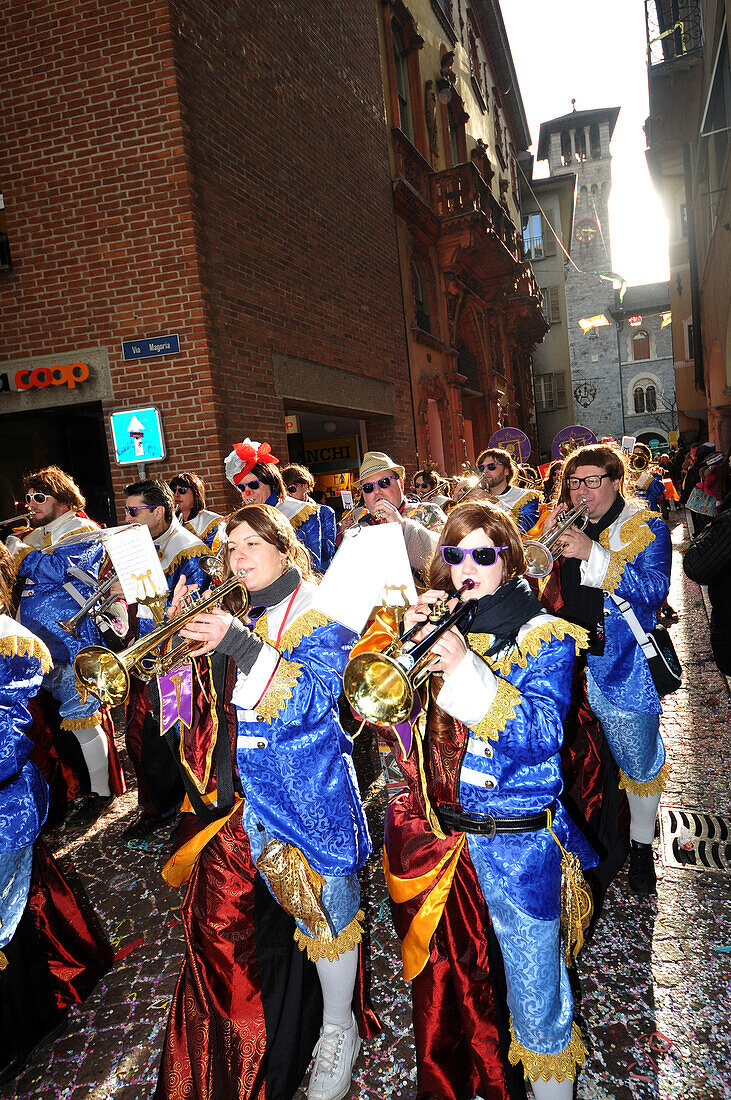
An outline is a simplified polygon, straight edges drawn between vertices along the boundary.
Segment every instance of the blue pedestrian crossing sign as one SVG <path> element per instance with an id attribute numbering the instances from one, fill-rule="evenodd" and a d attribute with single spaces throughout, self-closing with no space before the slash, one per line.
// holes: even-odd
<path id="1" fill-rule="evenodd" d="M 160 412 L 156 407 L 147 407 L 126 410 L 112 414 L 110 418 L 116 461 L 121 465 L 143 464 L 149 462 L 160 461 L 165 458 L 166 452 Z"/>

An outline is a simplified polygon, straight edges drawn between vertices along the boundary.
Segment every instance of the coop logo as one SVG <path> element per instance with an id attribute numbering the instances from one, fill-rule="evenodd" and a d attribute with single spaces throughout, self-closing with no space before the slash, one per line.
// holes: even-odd
<path id="1" fill-rule="evenodd" d="M 18 370 L 14 375 L 0 374 L 0 392 L 6 392 L 10 390 L 25 391 L 37 389 L 43 389 L 49 386 L 66 386 L 72 390 L 89 379 L 90 371 L 88 364 L 81 362 L 34 367 Z"/>

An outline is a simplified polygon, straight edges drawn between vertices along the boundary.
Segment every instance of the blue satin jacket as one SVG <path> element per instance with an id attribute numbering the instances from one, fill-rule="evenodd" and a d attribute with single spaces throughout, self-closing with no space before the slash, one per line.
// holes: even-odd
<path id="1" fill-rule="evenodd" d="M 84 599 L 90 596 L 95 587 L 68 575 L 68 568 L 76 567 L 97 579 L 104 552 L 102 542 L 93 542 L 63 545 L 51 551 L 29 550 L 17 568 L 18 576 L 24 580 L 19 609 L 19 621 L 45 642 L 56 665 L 70 665 L 80 650 L 86 646 L 100 644 L 99 632 L 90 616 L 85 616 L 81 621 L 75 638 L 66 633 L 57 623 L 72 617 L 79 609 L 80 605 L 62 586 L 70 581 Z"/>
<path id="2" fill-rule="evenodd" d="M 352 742 L 339 723 L 338 706 L 343 671 L 356 636 L 348 629 L 309 609 L 293 618 L 293 625 L 283 634 L 278 652 L 271 643 L 265 644 L 248 678 L 239 673 L 233 700 L 238 709 L 237 761 L 242 785 L 251 808 L 269 833 L 301 850 L 312 867 L 321 874 L 345 876 L 362 868 L 372 849 L 352 760 Z M 260 622 L 255 633 L 267 635 Z"/>
<path id="3" fill-rule="evenodd" d="M 649 632 L 656 624 L 656 611 L 668 594 L 669 589 L 672 547 L 669 529 L 661 516 L 629 502 L 616 521 L 600 537 L 600 545 L 593 548 L 588 562 L 581 564 L 582 585 L 602 588 L 604 595 L 605 648 L 602 656 L 588 656 L 588 666 L 602 693 L 618 708 L 639 714 L 660 714 L 662 707 L 646 659 L 627 623 L 611 597 L 612 592 L 628 601 L 643 628 Z"/>
<path id="4" fill-rule="evenodd" d="M 35 764 L 29 759 L 34 745 L 26 735 L 32 721 L 27 703 L 40 689 L 44 674 L 51 668 L 50 654 L 42 642 L 5 615 L 0 615 L 0 852 L 11 852 L 33 844 L 46 818 L 48 807 L 48 787 Z"/>
<path id="5" fill-rule="evenodd" d="M 467 635 L 471 653 L 452 675 L 444 678 L 444 685 L 438 697 L 439 706 L 467 726 L 470 735 L 459 773 L 459 804 L 469 814 L 513 817 L 538 814 L 560 797 L 563 785 L 559 752 L 563 741 L 563 721 L 570 705 L 576 648 L 587 644 L 584 630 L 544 613 L 527 622 L 518 634 L 518 644 L 498 659 L 485 657 L 492 640 L 490 634 Z M 550 920 L 559 916 L 561 848 L 546 827 L 537 831 L 517 834 L 498 833 L 492 838 L 470 835 L 469 842 L 478 846 L 496 881 L 523 911 L 536 918 Z M 597 856 L 559 802 L 552 828 L 561 845 L 577 854 L 584 868 L 596 865 Z M 431 753 L 444 751 L 432 744 Z"/>

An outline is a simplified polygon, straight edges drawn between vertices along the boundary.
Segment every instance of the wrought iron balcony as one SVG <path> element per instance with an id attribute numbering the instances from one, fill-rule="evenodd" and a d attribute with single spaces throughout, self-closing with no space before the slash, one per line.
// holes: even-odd
<path id="1" fill-rule="evenodd" d="M 697 0 L 645 0 L 645 12 L 648 65 L 650 69 L 686 58 L 700 50 L 703 42 L 703 34 L 701 14 Z"/>

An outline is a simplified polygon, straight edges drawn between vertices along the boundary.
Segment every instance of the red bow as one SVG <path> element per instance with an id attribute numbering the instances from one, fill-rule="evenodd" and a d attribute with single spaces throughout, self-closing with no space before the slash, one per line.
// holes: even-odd
<path id="1" fill-rule="evenodd" d="M 278 464 L 280 460 L 271 454 L 271 445 L 267 442 L 261 443 L 256 451 L 250 442 L 242 442 L 233 445 L 233 450 L 244 464 L 240 472 L 233 477 L 234 484 L 238 484 L 253 468 L 258 463 L 265 464 Z"/>

